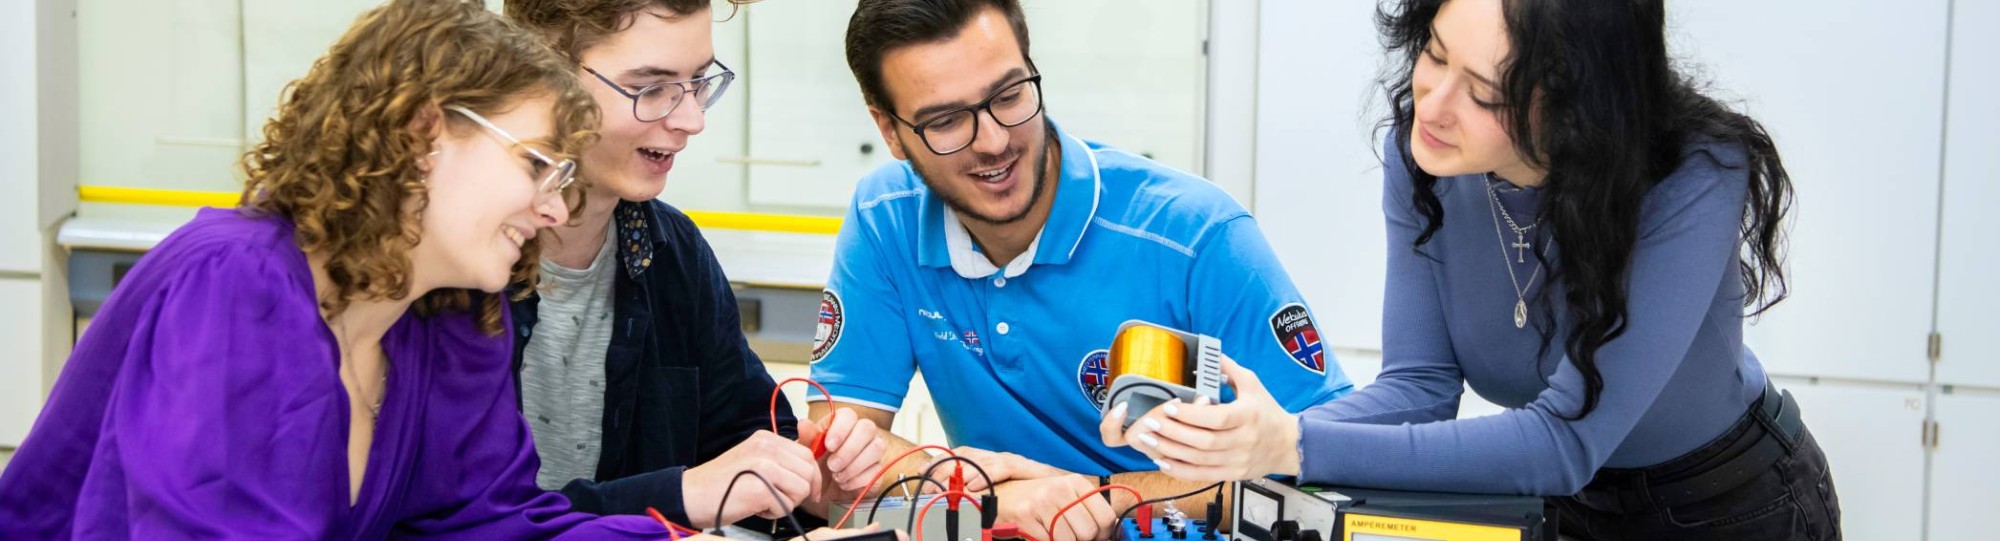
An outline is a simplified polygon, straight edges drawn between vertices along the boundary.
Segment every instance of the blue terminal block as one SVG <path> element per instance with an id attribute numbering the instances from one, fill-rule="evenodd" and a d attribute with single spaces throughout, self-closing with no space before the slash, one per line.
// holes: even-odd
<path id="1" fill-rule="evenodd" d="M 1150 528 L 1142 528 L 1140 520 L 1127 518 L 1120 521 L 1121 532 L 1113 541 L 1215 541 L 1225 538 L 1222 534 L 1208 531 L 1205 520 L 1190 519 L 1181 521 L 1177 524 L 1165 518 L 1154 518 L 1149 520 Z"/>

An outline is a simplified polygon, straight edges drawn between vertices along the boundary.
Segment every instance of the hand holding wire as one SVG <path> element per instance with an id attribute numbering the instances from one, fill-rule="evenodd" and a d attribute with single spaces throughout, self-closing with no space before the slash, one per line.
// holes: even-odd
<path id="1" fill-rule="evenodd" d="M 1058 476 L 1068 473 L 1048 465 L 1031 460 L 1014 453 L 998 452 L 962 446 L 952 450 L 952 455 L 962 458 L 981 467 L 982 475 L 966 478 L 964 489 L 969 492 L 986 491 L 991 485 L 1019 479 L 1035 479 Z M 948 460 L 948 457 L 937 457 L 924 470 L 930 470 L 932 466 Z M 991 474 L 990 480 L 985 474 Z"/>
<path id="2" fill-rule="evenodd" d="M 832 481 L 843 491 L 852 492 L 866 490 L 868 481 L 886 467 L 882 460 L 887 451 L 887 442 L 880 437 L 880 430 L 872 421 L 860 418 L 852 409 L 835 408 L 827 417 L 825 427 L 811 420 L 800 420 L 800 434 L 802 440 L 806 439 L 808 431 L 818 432 L 816 438 L 824 443 L 824 453 L 821 458 Z"/>
<path id="3" fill-rule="evenodd" d="M 709 527 L 733 523 L 752 515 L 774 519 L 788 515 L 794 508 L 789 504 L 817 497 L 821 483 L 819 467 L 806 448 L 787 438 L 770 432 L 760 431 L 715 458 L 684 471 L 682 475 L 683 497 L 690 521 L 697 527 Z M 771 483 L 782 498 L 767 498 L 765 490 L 746 491 L 724 501 L 724 485 L 742 472 L 754 472 Z"/>

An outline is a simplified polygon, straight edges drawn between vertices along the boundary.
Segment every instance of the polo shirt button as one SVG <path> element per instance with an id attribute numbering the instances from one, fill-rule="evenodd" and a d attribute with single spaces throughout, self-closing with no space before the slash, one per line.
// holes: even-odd
<path id="1" fill-rule="evenodd" d="M 1007 335 L 1010 331 L 1010 327 L 1008 323 L 1004 322 L 997 323 L 996 329 L 997 333 L 1001 335 Z"/>
<path id="2" fill-rule="evenodd" d="M 1003 288 L 1006 286 L 1007 282 L 1005 277 L 998 277 L 994 279 L 993 283 L 994 287 Z"/>

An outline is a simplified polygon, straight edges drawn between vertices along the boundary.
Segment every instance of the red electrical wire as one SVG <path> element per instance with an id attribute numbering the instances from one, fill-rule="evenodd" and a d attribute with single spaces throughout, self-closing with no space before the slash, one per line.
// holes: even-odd
<path id="1" fill-rule="evenodd" d="M 1112 490 L 1123 490 L 1130 493 L 1140 501 L 1145 501 L 1145 496 L 1136 489 L 1130 486 L 1121 484 L 1107 484 L 1085 493 L 1075 500 L 1064 506 L 1045 523 L 1045 532 L 1049 532 L 1053 540 L 1054 536 L 1054 524 L 1058 523 L 1063 515 L 1072 508 L 1102 493 Z"/>
<path id="2" fill-rule="evenodd" d="M 829 403 L 830 406 L 836 402 L 834 396 L 818 383 L 808 378 L 794 377 L 779 382 L 774 386 L 770 400 L 770 410 L 771 430 L 774 434 L 778 433 L 778 420 L 776 416 L 776 407 L 782 396 L 782 389 L 785 385 L 796 382 L 806 383 L 819 390 Z M 825 442 L 828 427 L 822 425 L 820 434 L 815 438 L 812 447 L 812 453 L 815 459 L 822 458 L 825 452 Z"/>
<path id="3" fill-rule="evenodd" d="M 699 533 L 691 529 L 683 527 L 673 523 L 667 519 L 656 509 L 649 506 L 646 510 L 649 515 L 667 529 L 671 540 L 677 541 L 683 536 L 688 536 L 699 535 Z"/>
<path id="4" fill-rule="evenodd" d="M 908 450 L 893 460 L 884 463 L 884 468 L 878 472 L 868 485 L 858 492 L 849 509 L 832 528 L 837 529 L 842 528 L 858 508 L 861 501 L 876 485 L 888 471 L 888 466 L 902 461 L 920 450 L 934 449 L 949 455 L 955 455 L 950 449 L 939 445 L 922 445 Z M 770 416 L 772 433 L 777 433 L 778 423 L 776 415 L 776 407 L 782 395 L 782 387 L 792 383 L 805 383 L 819 390 L 829 403 L 830 408 L 839 401 L 819 383 L 808 378 L 794 377 L 780 381 L 774 386 L 770 401 Z M 814 458 L 821 458 L 825 453 L 825 439 L 830 427 L 822 426 L 821 432 L 815 439 L 812 449 Z M 962 466 L 954 471 L 954 486 L 962 486 Z"/>
<path id="5" fill-rule="evenodd" d="M 954 455 L 951 449 L 938 445 L 933 444 L 917 446 L 903 453 L 894 459 L 883 463 L 883 467 L 874 477 L 867 486 L 861 489 L 856 495 L 847 512 L 834 524 L 833 529 L 842 529 L 858 508 L 861 502 L 877 485 L 888 472 L 891 466 L 900 462 L 919 451 L 931 449 L 940 451 L 947 455 Z"/>
<path id="6" fill-rule="evenodd" d="M 1003 539 L 1024 539 L 1028 541 L 1041 541 L 1020 528 L 1018 524 L 1010 522 L 996 522 L 993 531 L 993 537 Z"/>
<path id="7" fill-rule="evenodd" d="M 969 501 L 975 509 L 983 513 L 983 510 L 975 497 L 963 491 L 954 490 L 941 493 L 936 497 L 926 502 L 918 511 L 914 521 L 916 525 L 909 537 L 914 541 L 919 541 L 923 540 L 922 531 L 924 523 L 924 516 L 931 507 L 940 500 L 948 500 L 954 504 L 959 497 Z"/>

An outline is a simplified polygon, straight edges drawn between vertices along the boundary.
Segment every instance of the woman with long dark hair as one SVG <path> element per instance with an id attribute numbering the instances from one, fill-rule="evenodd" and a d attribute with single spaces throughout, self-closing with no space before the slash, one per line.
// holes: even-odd
<path id="1" fill-rule="evenodd" d="M 1132 443 L 1176 476 L 1214 481 L 1285 473 L 1312 483 L 1422 490 L 1546 495 L 1559 508 L 1562 533 L 1585 539 L 1837 539 L 1839 510 L 1826 461 L 1789 394 L 1777 392 L 1742 338 L 1743 321 L 1785 298 L 1783 223 L 1793 188 L 1771 139 L 1757 122 L 1704 95 L 1668 58 L 1662 1 L 1402 0 L 1378 17 L 1393 62 L 1385 81 L 1392 110 L 1384 155 L 1389 246 L 1382 372 L 1377 382 L 1346 398 L 1292 417 L 1266 396 L 1253 373 L 1228 367 L 1239 398 L 1230 404 L 1157 408 L 1127 433 L 1112 419 L 1103 430 L 1109 444 Z M 1496 416 L 1453 420 L 1466 383 L 1487 399 L 1511 409 Z"/>

